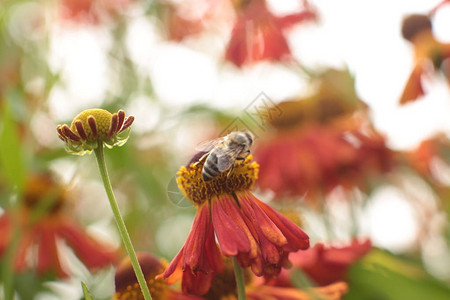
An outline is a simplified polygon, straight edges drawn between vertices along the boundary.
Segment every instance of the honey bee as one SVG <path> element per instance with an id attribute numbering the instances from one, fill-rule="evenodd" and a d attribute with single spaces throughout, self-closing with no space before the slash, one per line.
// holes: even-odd
<path id="1" fill-rule="evenodd" d="M 199 163 L 206 158 L 202 171 L 202 176 L 204 181 L 209 181 L 220 175 L 222 173 L 230 169 L 236 160 L 244 160 L 250 153 L 250 149 L 249 149 L 253 142 L 253 136 L 250 132 L 244 131 L 239 131 L 235 132 L 232 132 L 225 136 L 217 139 L 204 142 L 198 145 L 196 150 L 208 152 L 200 158 Z"/>

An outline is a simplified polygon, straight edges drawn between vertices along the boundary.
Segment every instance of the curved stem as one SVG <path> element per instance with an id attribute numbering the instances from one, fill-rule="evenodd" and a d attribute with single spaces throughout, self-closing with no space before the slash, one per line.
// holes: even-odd
<path id="1" fill-rule="evenodd" d="M 245 285 L 242 268 L 239 265 L 235 257 L 232 258 L 232 259 L 237 288 L 238 300 L 244 300 L 246 299 L 245 290 Z"/>
<path id="2" fill-rule="evenodd" d="M 145 300 L 152 300 L 146 281 L 139 263 L 134 249 L 129 235 L 119 209 L 117 202 L 113 193 L 112 187 L 109 178 L 106 166 L 103 149 L 103 143 L 99 142 L 98 148 L 94 150 L 102 179 L 110 204 L 116 223 L 118 227 L 121 238 L 129 257 L 137 279 L 139 284 Z"/>

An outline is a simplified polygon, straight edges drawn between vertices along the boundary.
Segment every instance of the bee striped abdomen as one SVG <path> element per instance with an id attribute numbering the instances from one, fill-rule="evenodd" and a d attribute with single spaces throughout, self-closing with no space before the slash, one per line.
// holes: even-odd
<path id="1" fill-rule="evenodd" d="M 211 180 L 216 177 L 221 173 L 218 169 L 217 164 L 218 159 L 217 156 L 213 150 L 208 156 L 203 167 L 202 172 L 202 176 L 204 181 L 208 181 Z"/>

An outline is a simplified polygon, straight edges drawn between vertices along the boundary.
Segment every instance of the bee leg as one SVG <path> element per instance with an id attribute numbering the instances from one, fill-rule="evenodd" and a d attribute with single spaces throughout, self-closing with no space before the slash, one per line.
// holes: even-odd
<path id="1" fill-rule="evenodd" d="M 206 159 L 209 154 L 209 152 L 207 153 L 205 153 L 198 161 L 194 163 L 194 167 L 195 166 L 201 162 Z"/>
<path id="2" fill-rule="evenodd" d="M 229 177 L 234 169 L 234 165 L 233 166 L 232 165 L 230 169 L 227 173 L 227 177 Z"/>

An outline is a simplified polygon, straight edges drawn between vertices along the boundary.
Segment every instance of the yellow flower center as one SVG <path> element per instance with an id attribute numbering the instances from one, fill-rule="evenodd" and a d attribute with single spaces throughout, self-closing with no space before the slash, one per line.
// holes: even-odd
<path id="1" fill-rule="evenodd" d="M 213 179 L 205 182 L 202 177 L 202 172 L 204 161 L 194 163 L 186 167 L 182 166 L 178 172 L 177 171 L 178 179 L 177 177 L 178 186 L 186 198 L 192 202 L 197 206 L 215 197 L 218 197 L 223 194 L 230 194 L 234 192 L 249 190 L 254 186 L 259 170 L 259 165 L 255 162 L 251 162 L 252 156 L 250 155 L 243 161 L 236 161 L 231 171 L 222 172 L 220 175 Z"/>
<path id="2" fill-rule="evenodd" d="M 167 298 L 166 295 L 169 291 L 167 283 L 162 279 L 157 279 L 151 278 L 146 281 L 153 300 L 163 300 Z M 128 285 L 124 291 L 117 292 L 114 296 L 114 300 L 145 300 L 140 287 L 138 283 L 131 284 L 133 285 Z"/>
<path id="3" fill-rule="evenodd" d="M 155 279 L 155 275 L 162 273 L 166 267 L 166 263 L 146 253 L 138 253 L 137 256 L 146 280 L 150 292 L 153 300 L 165 300 L 170 292 L 167 282 L 163 279 Z M 117 268 L 116 273 L 116 292 L 114 296 L 114 300 L 145 300 L 133 270 L 130 259 L 126 258 Z"/>
<path id="4" fill-rule="evenodd" d="M 78 131 L 74 123 L 81 120 L 83 127 L 86 132 L 88 139 L 88 141 L 101 140 L 103 141 L 107 139 L 106 137 L 111 124 L 112 114 L 106 110 L 100 109 L 90 109 L 82 112 L 74 118 L 71 124 L 70 129 L 74 132 L 78 134 Z M 96 125 L 97 129 L 98 138 L 96 140 L 94 137 L 91 129 L 88 122 L 88 119 L 91 115 L 95 120 Z"/>

